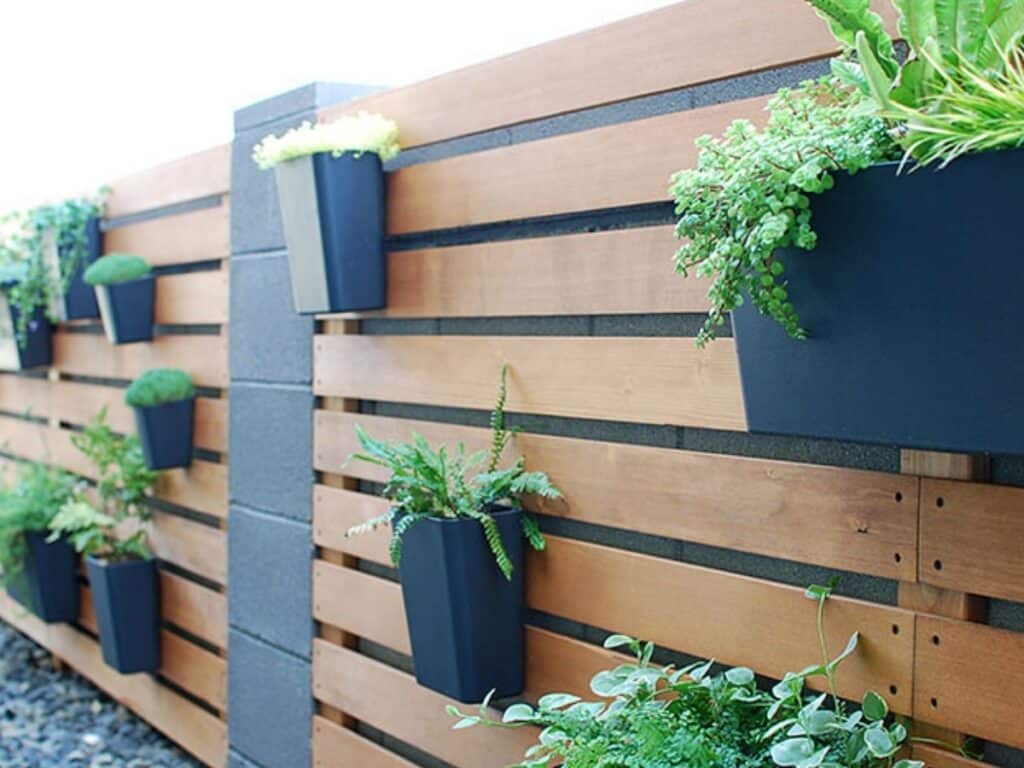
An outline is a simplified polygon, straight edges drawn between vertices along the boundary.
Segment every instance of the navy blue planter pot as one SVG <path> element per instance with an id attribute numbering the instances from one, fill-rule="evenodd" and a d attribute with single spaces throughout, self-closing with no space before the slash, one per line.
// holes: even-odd
<path id="1" fill-rule="evenodd" d="M 966 156 L 938 173 L 927 168 L 897 177 L 895 165 L 883 165 L 837 180 L 834 190 L 813 199 L 813 221 L 820 243 L 812 253 L 790 248 L 782 254 L 791 298 L 811 338 L 803 342 L 790 339 L 774 321 L 762 316 L 749 303 L 732 314 L 750 431 L 840 439 L 955 452 L 1024 454 L 1024 347 L 1015 336 L 1024 325 L 1024 243 L 1015 223 L 1020 216 L 1020 181 L 1024 176 L 1024 150 Z"/>
<path id="2" fill-rule="evenodd" d="M 95 291 L 108 340 L 115 344 L 152 341 L 154 333 L 155 280 L 151 275 L 139 279 L 115 284 L 96 286 Z"/>
<path id="3" fill-rule="evenodd" d="M 147 466 L 151 469 L 165 469 L 190 466 L 193 453 L 194 413 L 195 397 L 188 399 L 156 406 L 134 408 L 136 429 Z"/>
<path id="4" fill-rule="evenodd" d="M 158 671 L 160 665 L 160 630 L 159 585 L 157 568 L 155 560 L 109 563 L 87 556 L 87 566 L 95 615 L 105 664 L 124 674 Z"/>
<path id="5" fill-rule="evenodd" d="M 524 677 L 523 646 L 523 590 L 524 549 L 520 510 L 501 510 L 494 513 L 505 547 L 514 566 L 512 581 L 505 580 L 488 548 L 481 525 L 473 519 L 426 520 L 413 525 L 404 537 L 400 576 L 417 681 L 424 686 L 465 703 L 479 702 L 494 688 L 498 697 L 513 696 L 522 692 Z"/>
<path id="6" fill-rule="evenodd" d="M 367 152 L 358 157 L 351 154 L 335 157 L 326 152 L 283 162 L 275 168 L 280 206 L 287 244 L 294 303 L 298 313 L 339 312 L 378 309 L 386 306 L 385 199 L 385 180 L 379 155 Z"/>
<path id="7" fill-rule="evenodd" d="M 47 544 L 47 533 L 25 532 L 27 550 L 21 571 L 13 575 L 6 585 L 7 592 L 14 599 L 47 623 L 74 622 L 79 618 L 80 590 L 77 578 L 77 557 L 71 545 L 63 538 Z"/>
<path id="8" fill-rule="evenodd" d="M 23 345 L 17 342 L 16 329 L 20 312 L 4 298 L 0 303 L 0 312 L 4 316 L 0 320 L 0 370 L 18 371 L 43 366 L 49 366 L 52 361 L 52 327 L 43 308 L 36 308 L 29 322 Z"/>
<path id="9" fill-rule="evenodd" d="M 102 255 L 102 234 L 100 228 L 100 218 L 91 216 L 87 224 L 87 248 L 84 258 L 75 267 L 64 295 L 64 310 L 63 315 L 66 320 L 91 319 L 98 318 L 100 313 L 94 289 L 84 281 L 82 276 L 85 269 Z M 57 245 L 61 260 L 66 258 L 70 247 L 64 245 Z"/>

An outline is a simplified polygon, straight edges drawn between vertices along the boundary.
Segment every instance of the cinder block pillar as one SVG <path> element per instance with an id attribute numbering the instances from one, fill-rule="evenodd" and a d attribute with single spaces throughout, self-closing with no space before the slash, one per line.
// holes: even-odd
<path id="1" fill-rule="evenodd" d="M 285 246 L 273 173 L 259 170 L 251 160 L 252 147 L 268 133 L 279 133 L 315 116 L 319 108 L 366 94 L 369 87 L 315 83 L 236 111 L 232 159 L 231 220 L 230 386 L 228 596 L 230 630 L 229 647 L 229 717 L 230 765 L 251 768 L 304 768 L 311 764 L 310 740 L 313 705 L 311 682 L 311 572 L 313 552 L 311 528 L 313 472 L 312 463 L 312 340 L 314 320 L 293 313 Z"/>

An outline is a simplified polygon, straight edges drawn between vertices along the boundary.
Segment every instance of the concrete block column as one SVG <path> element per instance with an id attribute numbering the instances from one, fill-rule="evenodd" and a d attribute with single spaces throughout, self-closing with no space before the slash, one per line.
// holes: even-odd
<path id="1" fill-rule="evenodd" d="M 251 159 L 252 147 L 269 133 L 279 133 L 306 120 L 313 121 L 319 108 L 357 97 L 375 89 L 361 86 L 315 83 L 236 111 L 232 156 L 229 438 L 229 489 L 230 505 L 228 550 L 229 662 L 229 717 L 230 765 L 252 768 L 303 768 L 311 764 L 310 738 L 313 709 L 311 663 L 313 624 L 311 616 L 312 516 L 312 352 L 313 318 L 294 313 L 284 240 L 273 173 L 259 170 Z"/>

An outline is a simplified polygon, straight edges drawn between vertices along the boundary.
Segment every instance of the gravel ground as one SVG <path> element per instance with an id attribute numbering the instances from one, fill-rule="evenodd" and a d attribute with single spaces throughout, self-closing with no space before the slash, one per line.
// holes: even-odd
<path id="1" fill-rule="evenodd" d="M 198 768 L 199 764 L 134 715 L 76 674 L 58 672 L 53 665 L 49 653 L 0 621 L 0 767 L 5 768 Z"/>

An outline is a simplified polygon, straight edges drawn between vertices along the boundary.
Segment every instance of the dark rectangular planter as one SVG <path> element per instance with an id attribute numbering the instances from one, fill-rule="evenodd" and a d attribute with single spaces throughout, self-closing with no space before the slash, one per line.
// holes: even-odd
<path id="1" fill-rule="evenodd" d="M 100 317 L 100 313 L 94 289 L 84 281 L 82 276 L 85 269 L 102 255 L 102 234 L 100 228 L 100 219 L 92 216 L 87 223 L 87 248 L 85 256 L 76 266 L 64 295 L 64 308 L 63 317 L 67 320 L 92 319 Z M 68 246 L 59 246 L 60 257 L 65 259 Z"/>
<path id="2" fill-rule="evenodd" d="M 77 559 L 75 551 L 64 537 L 47 544 L 47 533 L 25 532 L 26 553 L 22 569 L 11 577 L 6 586 L 8 594 L 14 599 L 47 623 L 75 622 L 79 615 L 80 591 L 77 576 Z"/>
<path id="3" fill-rule="evenodd" d="M 104 661 L 107 665 L 124 674 L 158 671 L 160 665 L 160 613 L 158 573 L 155 560 L 134 560 L 112 564 L 87 556 L 87 568 Z"/>
<path id="4" fill-rule="evenodd" d="M 18 343 L 16 333 L 19 311 L 4 298 L 0 302 L 0 370 L 18 371 L 43 366 L 49 366 L 52 361 L 52 327 L 43 307 L 35 310 L 29 323 L 23 345 Z"/>
<path id="5" fill-rule="evenodd" d="M 494 688 L 498 697 L 521 694 L 524 677 L 523 646 L 523 588 L 524 550 L 520 510 L 503 510 L 493 513 L 514 569 L 511 582 L 505 579 L 487 545 L 481 524 L 471 519 L 427 520 L 411 526 L 404 538 L 399 572 L 417 680 L 421 685 L 463 702 L 479 702 Z"/>
<path id="6" fill-rule="evenodd" d="M 350 153 L 337 157 L 325 152 L 280 163 L 275 170 L 278 193 L 288 252 L 293 296 L 296 311 L 303 314 L 378 309 L 386 306 L 385 183 L 380 157 L 368 151 L 357 157 Z"/>
<path id="7" fill-rule="evenodd" d="M 154 333 L 155 280 L 151 275 L 139 279 L 115 284 L 96 286 L 95 290 L 107 338 L 115 344 L 152 341 Z"/>
<path id="8" fill-rule="evenodd" d="M 195 397 L 151 407 L 134 408 L 136 429 L 147 466 L 151 469 L 166 469 L 178 467 L 186 467 L 191 464 L 193 452 L 194 412 Z"/>
<path id="9" fill-rule="evenodd" d="M 1024 348 L 1016 334 L 1024 325 L 1024 243 L 1017 228 L 1024 150 L 966 156 L 940 172 L 927 169 L 897 176 L 895 164 L 879 165 L 853 176 L 840 176 L 831 192 L 813 198 L 813 225 L 819 236 L 819 246 L 812 252 L 789 248 L 782 253 L 791 298 L 811 338 L 802 342 L 790 339 L 774 321 L 760 315 L 749 303 L 732 314 L 748 424 L 750 431 L 840 439 L 955 452 L 1024 454 Z"/>

